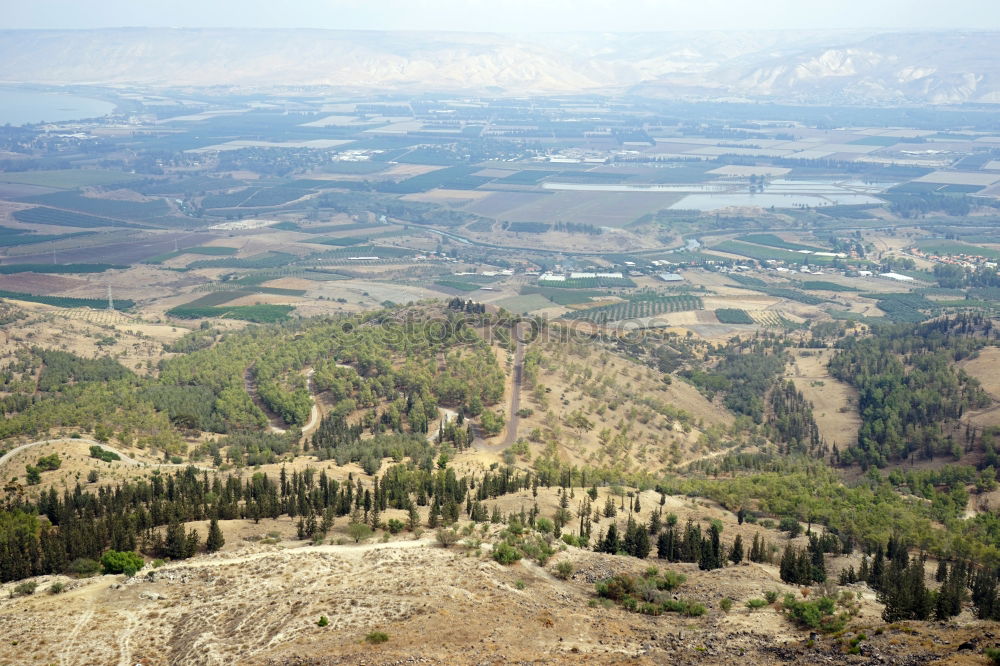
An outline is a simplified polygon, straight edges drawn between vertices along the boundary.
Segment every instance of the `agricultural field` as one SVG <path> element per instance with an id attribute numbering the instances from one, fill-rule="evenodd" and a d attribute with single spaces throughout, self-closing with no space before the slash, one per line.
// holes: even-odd
<path id="1" fill-rule="evenodd" d="M 996 260 L 1000 259 L 1000 250 L 957 241 L 941 240 L 924 240 L 916 242 L 916 246 L 925 253 L 935 255 L 965 255 L 985 257 L 992 260 Z"/>
<path id="2" fill-rule="evenodd" d="M 74 308 L 87 307 L 97 309 L 103 309 L 107 307 L 107 299 L 101 299 L 75 298 L 69 297 L 34 295 L 28 293 L 0 290 L 0 298 L 43 304 L 63 308 Z M 117 310 L 131 310 L 135 305 L 134 301 L 126 299 L 116 299 L 114 305 Z"/>
<path id="3" fill-rule="evenodd" d="M 151 221 L 170 213 L 170 209 L 163 199 L 155 199 L 148 201 L 138 201 L 84 196 L 71 190 L 25 198 L 23 202 L 41 206 L 73 211 L 98 217 L 142 221 Z"/>
<path id="4" fill-rule="evenodd" d="M 753 244 L 736 240 L 726 240 L 711 246 L 709 249 L 747 257 L 760 261 L 773 260 L 778 260 L 793 264 L 812 264 L 827 265 L 833 262 L 833 257 L 819 256 Z"/>
<path id="5" fill-rule="evenodd" d="M 60 274 L 67 273 L 71 274 L 100 273 L 114 269 L 123 270 L 129 268 L 123 265 L 101 264 L 6 264 L 0 265 L 0 275 L 19 273 L 39 273 Z"/>
<path id="6" fill-rule="evenodd" d="M 737 240 L 759 245 L 794 251 L 800 250 L 804 250 L 812 252 L 830 252 L 829 248 L 825 248 L 794 243 L 786 241 L 773 234 L 747 234 L 749 235 L 740 236 Z"/>
<path id="7" fill-rule="evenodd" d="M 17 211 L 13 215 L 14 219 L 25 223 L 71 227 L 88 228 L 111 227 L 120 227 L 141 228 L 141 226 L 117 220 L 81 213 L 44 207 L 36 207 Z"/>
<path id="8" fill-rule="evenodd" d="M 561 316 L 565 319 L 588 321 L 597 324 L 602 324 L 617 321 L 650 317 L 662 314 L 702 309 L 703 305 L 701 300 L 698 296 L 684 294 L 678 295 L 670 295 L 639 293 L 628 297 L 625 302 L 572 311 Z"/>
<path id="9" fill-rule="evenodd" d="M 713 312 L 720 323 L 729 324 L 752 324 L 756 322 L 745 310 L 732 308 L 719 308 Z"/>
<path id="10" fill-rule="evenodd" d="M 863 297 L 875 299 L 877 307 L 884 312 L 886 317 L 894 321 L 915 323 L 922 321 L 928 317 L 931 312 L 935 311 L 935 303 L 918 294 L 907 292 L 895 293 L 860 294 Z"/>
<path id="11" fill-rule="evenodd" d="M 116 184 L 124 184 L 141 179 L 137 175 L 119 171 L 91 169 L 61 169 L 57 170 L 43 170 L 19 172 L 0 172 L 0 182 L 15 183 L 69 190 L 81 187 L 96 186 L 104 186 Z"/>
<path id="12" fill-rule="evenodd" d="M 527 294 L 503 298 L 491 303 L 512 313 L 519 314 L 529 313 L 553 307 L 553 302 L 540 294 Z"/>
<path id="13" fill-rule="evenodd" d="M 845 292 L 856 292 L 860 290 L 856 287 L 852 287 L 835 282 L 820 280 L 804 280 L 799 283 L 799 288 L 808 291 L 822 291 Z"/>
<path id="14" fill-rule="evenodd" d="M 147 259 L 142 263 L 153 264 L 161 264 L 165 262 L 187 254 L 223 257 L 235 255 L 239 249 L 225 246 L 198 246 L 157 255 Z"/>
<path id="15" fill-rule="evenodd" d="M 526 286 L 521 289 L 521 295 L 539 294 L 556 305 L 569 306 L 590 303 L 595 299 L 607 295 L 603 291 L 588 291 L 580 289 L 563 289 L 551 287 Z"/>
<path id="16" fill-rule="evenodd" d="M 467 292 L 478 291 L 482 285 L 480 284 L 456 280 L 436 280 L 433 284 L 462 292 Z"/>
<path id="17" fill-rule="evenodd" d="M 235 306 L 227 307 L 195 306 L 190 305 L 174 307 L 166 312 L 167 316 L 182 319 L 196 319 L 217 318 L 234 319 L 256 323 L 272 323 L 282 321 L 288 318 L 290 313 L 294 310 L 294 306 L 268 304 Z"/>

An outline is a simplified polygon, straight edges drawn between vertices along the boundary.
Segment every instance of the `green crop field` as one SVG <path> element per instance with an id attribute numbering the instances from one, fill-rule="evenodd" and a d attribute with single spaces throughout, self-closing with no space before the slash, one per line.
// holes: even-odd
<path id="1" fill-rule="evenodd" d="M 185 254 L 192 254 L 223 257 L 235 255 L 239 249 L 223 246 L 199 246 L 166 253 L 149 258 L 143 261 L 143 263 L 150 264 L 158 264 Z"/>
<path id="2" fill-rule="evenodd" d="M 193 307 L 189 305 L 174 307 L 165 313 L 169 316 L 181 319 L 221 318 L 241 320 L 256 323 L 273 323 L 287 319 L 294 307 L 286 305 L 260 305 L 224 307 Z"/>
<path id="3" fill-rule="evenodd" d="M 27 223 L 60 226 L 84 228 L 111 227 L 122 227 L 139 228 L 139 226 L 116 220 L 85 214 L 44 207 L 37 207 L 14 212 L 13 216 L 16 220 Z"/>
<path id="4" fill-rule="evenodd" d="M 31 263 L 29 264 L 12 264 L 0 265 L 0 274 L 9 274 L 25 272 L 52 274 L 61 274 L 66 273 L 71 274 L 98 273 L 113 269 L 127 269 L 127 266 L 100 263 L 94 264 L 45 264 Z"/>
<path id="5" fill-rule="evenodd" d="M 106 309 L 107 301 L 103 299 L 94 299 L 51 296 L 38 296 L 26 293 L 0 290 L 0 298 L 6 298 L 10 299 L 43 304 L 64 308 L 70 308 L 87 307 L 95 309 Z M 135 306 L 134 301 L 127 299 L 115 299 L 114 306 L 116 310 L 128 310 Z"/>
<path id="6" fill-rule="evenodd" d="M 23 200 L 28 203 L 73 211 L 96 216 L 140 221 L 149 220 L 169 214 L 171 211 L 166 202 L 160 199 L 146 202 L 126 201 L 114 199 L 87 197 L 72 191 L 63 191 L 26 198 Z"/>
<path id="7" fill-rule="evenodd" d="M 635 283 L 629 278 L 614 278 L 596 277 L 594 278 L 567 278 L 566 280 L 557 282 L 553 281 L 543 281 L 539 282 L 539 286 L 545 288 L 552 288 L 557 284 L 559 289 L 583 289 L 624 287 L 627 288 L 636 287 Z"/>
<path id="8" fill-rule="evenodd" d="M 141 176 L 120 171 L 89 169 L 63 169 L 59 170 L 45 170 L 18 172 L 6 172 L 0 173 L 0 182 L 5 182 L 54 188 L 59 189 L 74 189 L 80 187 L 101 186 L 140 180 Z"/>
<path id="9" fill-rule="evenodd" d="M 600 324 L 622 320 L 655 316 L 660 314 L 701 309 L 703 307 L 701 299 L 697 296 L 685 294 L 679 295 L 640 294 L 631 297 L 625 302 L 606 305 L 575 311 L 562 315 L 563 319 L 582 320 Z"/>
<path id="10" fill-rule="evenodd" d="M 456 280 L 437 280 L 433 284 L 440 286 L 464 292 L 478 291 L 482 285 Z"/>
<path id="11" fill-rule="evenodd" d="M 829 252 L 830 248 L 823 248 L 793 243 L 784 240 L 773 234 L 748 234 L 740 237 L 738 240 L 754 244 L 788 250 L 807 250 L 815 252 Z"/>
<path id="12" fill-rule="evenodd" d="M 819 290 L 841 292 L 853 292 L 860 291 L 856 288 L 847 286 L 835 282 L 818 280 L 807 280 L 801 282 L 799 286 L 804 290 L 811 291 Z"/>
<path id="13" fill-rule="evenodd" d="M 918 241 L 916 245 L 921 250 L 929 254 L 942 255 L 970 255 L 979 256 L 991 259 L 1000 259 L 1000 251 L 993 249 L 967 244 L 959 241 L 947 240 L 934 240 Z"/>
<path id="14" fill-rule="evenodd" d="M 558 305 L 567 306 L 571 305 L 584 304 L 590 302 L 593 298 L 605 295 L 602 291 L 591 291 L 576 289 L 571 289 L 567 290 L 551 287 L 525 286 L 519 291 L 523 295 L 539 294 Z"/>
<path id="15" fill-rule="evenodd" d="M 752 244 L 734 240 L 727 240 L 711 247 L 710 249 L 755 259 L 759 261 L 772 260 L 778 260 L 793 264 L 809 263 L 826 265 L 832 263 L 833 257 L 823 257 Z"/>
<path id="16" fill-rule="evenodd" d="M 884 312 L 890 320 L 902 322 L 920 322 L 927 318 L 936 311 L 936 304 L 919 294 L 907 292 L 897 293 L 874 293 L 860 294 L 866 298 L 875 299 L 877 307 Z"/>
<path id="17" fill-rule="evenodd" d="M 73 233 L 49 235 L 30 233 L 26 230 L 15 229 L 8 233 L 6 231 L 0 232 L 0 247 L 11 247 L 27 245 L 51 241 L 55 241 L 84 236 L 92 235 L 96 232 L 77 232 Z"/>
<path id="18" fill-rule="evenodd" d="M 546 298 L 539 294 L 529 294 L 505 298 L 494 302 L 494 304 L 505 309 L 509 312 L 517 314 L 528 313 L 553 306 L 553 303 Z"/>
<path id="19" fill-rule="evenodd" d="M 259 269 L 278 268 L 289 264 L 299 259 L 296 255 L 278 252 L 266 252 L 244 258 L 231 257 L 222 259 L 195 261 L 187 267 L 191 269 L 206 268 L 232 268 Z"/>
<path id="20" fill-rule="evenodd" d="M 753 324 L 754 320 L 745 310 L 730 308 L 715 309 L 715 314 L 720 323 L 729 324 Z"/>
<path id="21" fill-rule="evenodd" d="M 729 278 L 745 289 L 756 291 L 779 298 L 783 298 L 811 305 L 819 305 L 826 300 L 789 287 L 772 286 L 758 278 L 735 274 L 731 274 Z"/>

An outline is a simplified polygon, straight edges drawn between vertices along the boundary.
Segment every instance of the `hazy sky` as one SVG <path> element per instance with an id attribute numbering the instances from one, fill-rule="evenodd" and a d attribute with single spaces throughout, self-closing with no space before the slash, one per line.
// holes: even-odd
<path id="1" fill-rule="evenodd" d="M 1 28 L 85 28 L 127 26 L 194 27 L 305 27 L 339 29 L 388 29 L 489 31 L 502 32 L 687 30 L 706 29 L 824 29 L 859 28 L 920 29 L 963 28 L 1000 29 L 1000 0 L 836 0 L 518 0 L 45 0 L 23 1 L 6 0 Z"/>

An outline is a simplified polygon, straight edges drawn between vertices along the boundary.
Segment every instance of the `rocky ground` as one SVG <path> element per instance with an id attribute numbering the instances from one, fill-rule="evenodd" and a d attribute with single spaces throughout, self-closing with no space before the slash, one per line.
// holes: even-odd
<path id="1" fill-rule="evenodd" d="M 691 564 L 668 565 L 689 577 L 675 594 L 702 602 L 710 609 L 705 616 L 690 619 L 672 613 L 653 618 L 596 603 L 593 582 L 619 572 L 641 573 L 646 567 L 665 563 L 566 548 L 543 566 L 524 560 L 512 566 L 501 566 L 488 557 L 488 546 L 441 548 L 429 537 L 356 544 L 308 545 L 301 541 L 270 545 L 242 541 L 221 552 L 144 570 L 132 578 L 105 576 L 79 580 L 53 576 L 39 578 L 35 595 L 8 599 L 9 583 L 0 592 L 0 664 L 122 664 L 257 664 L 275 666 L 343 664 L 727 664 L 738 658 L 746 663 L 963 664 L 984 663 L 982 648 L 998 644 L 1000 628 L 960 616 L 961 623 L 905 623 L 886 627 L 879 619 L 879 605 L 866 594 L 859 617 L 841 637 L 809 637 L 771 607 L 752 612 L 743 604 L 767 590 L 796 591 L 778 582 L 776 568 L 752 563 L 704 573 Z M 568 581 L 552 575 L 560 560 L 570 560 L 577 569 Z M 56 595 L 47 593 L 52 582 L 66 582 L 68 590 Z M 371 645 L 365 637 L 380 630 L 389 640 Z M 850 640 L 862 634 L 857 654 L 847 654 Z M 719 610 L 722 597 L 735 599 L 730 612 Z M 321 615 L 329 618 L 328 626 L 317 626 Z"/>

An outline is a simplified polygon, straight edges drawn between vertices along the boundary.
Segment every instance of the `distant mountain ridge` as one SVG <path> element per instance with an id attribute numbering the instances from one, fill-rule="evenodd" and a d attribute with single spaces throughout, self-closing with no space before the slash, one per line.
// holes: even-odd
<path id="1" fill-rule="evenodd" d="M 238 90 L 303 87 L 395 91 L 488 91 L 494 94 L 629 92 L 644 96 L 682 98 L 727 98 L 808 103 L 946 104 L 970 102 L 1000 104 L 1000 32 L 950 32 L 804 31 L 520 34 L 289 30 L 124 28 L 99 30 L 0 30 L 0 81 L 11 83 L 126 85 L 157 87 L 227 87 Z"/>

